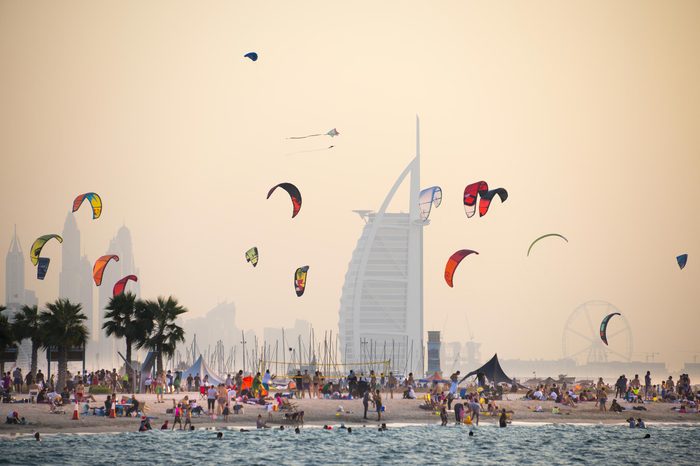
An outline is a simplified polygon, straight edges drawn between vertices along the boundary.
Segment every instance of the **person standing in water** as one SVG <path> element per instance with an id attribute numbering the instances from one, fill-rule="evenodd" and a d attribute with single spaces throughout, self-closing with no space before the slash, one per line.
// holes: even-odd
<path id="1" fill-rule="evenodd" d="M 507 427 L 507 417 L 505 408 L 503 408 L 499 419 L 499 426 L 500 428 L 504 428 Z"/>

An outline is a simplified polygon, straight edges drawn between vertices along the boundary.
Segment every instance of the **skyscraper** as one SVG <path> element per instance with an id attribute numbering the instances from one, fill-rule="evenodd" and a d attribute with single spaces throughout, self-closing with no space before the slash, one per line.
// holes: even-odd
<path id="1" fill-rule="evenodd" d="M 418 201 L 420 190 L 420 160 L 419 127 L 417 119 L 416 155 L 398 178 L 385 199 L 378 212 L 366 211 L 356 211 L 366 223 L 349 265 L 342 292 L 339 319 L 341 351 L 346 363 L 360 363 L 372 360 L 390 359 L 393 370 L 423 373 L 423 234 Z M 387 213 L 387 208 L 401 184 L 410 173 L 409 213 Z"/>
<path id="2" fill-rule="evenodd" d="M 129 274 L 139 275 L 135 265 L 134 260 L 132 239 L 129 229 L 125 226 L 121 226 L 111 241 L 105 254 L 115 254 L 119 257 L 119 261 L 110 261 L 104 271 L 102 283 L 99 289 L 97 328 L 100 335 L 100 341 L 98 353 L 96 357 L 98 366 L 107 368 L 120 366 L 124 363 L 115 352 L 120 351 L 124 354 L 125 350 L 121 348 L 124 344 L 123 340 L 117 340 L 112 337 L 106 337 L 102 328 L 104 321 L 105 308 L 108 304 L 112 294 L 114 284 L 120 279 Z M 134 293 L 138 297 L 140 293 L 140 284 L 130 281 L 127 290 Z"/>
<path id="3" fill-rule="evenodd" d="M 38 301 L 35 292 L 25 288 L 25 278 L 24 257 L 15 226 L 14 234 L 6 256 L 5 271 L 5 301 L 7 310 L 5 314 L 12 321 L 13 316 L 25 305 L 37 305 Z M 27 339 L 19 347 L 17 364 L 24 367 L 28 367 L 31 348 L 31 342 Z"/>
<path id="4" fill-rule="evenodd" d="M 82 311 L 87 317 L 85 324 L 89 331 L 88 345 L 97 341 L 97 335 L 94 328 L 94 308 L 91 265 L 86 256 L 80 256 L 81 235 L 73 214 L 69 212 L 66 218 L 62 234 L 63 241 L 61 249 L 62 259 L 62 265 L 59 277 L 59 297 L 68 299 L 75 303 L 81 303 Z"/>

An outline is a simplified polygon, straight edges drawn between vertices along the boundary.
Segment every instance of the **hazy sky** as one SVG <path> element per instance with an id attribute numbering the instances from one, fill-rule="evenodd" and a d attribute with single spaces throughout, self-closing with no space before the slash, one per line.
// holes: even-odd
<path id="1" fill-rule="evenodd" d="M 465 314 L 485 356 L 494 351 L 507 358 L 560 358 L 562 329 L 572 309 L 591 298 L 611 301 L 625 314 L 634 332 L 635 359 L 655 350 L 674 367 L 698 354 L 700 255 L 700 1 L 353 2 L 0 1 L 0 247 L 8 247 L 15 222 L 26 253 L 35 236 L 61 231 L 73 197 L 92 190 L 102 194 L 105 211 L 96 222 L 85 208 L 76 214 L 86 253 L 92 261 L 103 253 L 123 222 L 131 229 L 143 296 L 173 294 L 196 315 L 224 300 L 236 301 L 238 326 L 292 325 L 294 317 L 312 321 L 318 329 L 337 328 L 339 301 L 346 268 L 364 224 L 352 209 L 378 209 L 388 190 L 415 152 L 414 116 L 422 119 L 422 186 L 441 185 L 445 197 L 425 231 L 425 330 L 443 330 L 447 340 L 468 339 Z M 461 201 L 464 185 L 481 179 L 508 189 L 510 198 L 483 218 L 466 219 Z M 52 262 L 46 282 L 38 283 L 27 259 L 27 281 L 44 303 L 57 297 L 61 247 L 54 243 L 45 249 Z M 443 267 L 450 254 L 461 247 L 480 251 L 459 270 L 452 290 L 444 284 Z M 284 180 L 298 185 L 305 204 L 295 220 L 283 192 L 266 201 L 267 189 Z M 538 235 L 555 231 L 567 236 L 570 243 L 547 242 L 526 259 L 527 244 Z M 293 270 L 310 264 L 307 293 L 297 299 L 292 286 Z M 284 137 L 326 131 L 336 126 L 342 136 L 290 142 Z M 243 252 L 255 244 L 262 254 L 256 270 L 244 261 Z M 674 257 L 684 251 L 691 255 L 685 271 L 679 271 Z M 334 144 L 332 151 L 284 155 Z M 408 210 L 406 190 L 393 208 Z M 242 57 L 251 50 L 261 55 L 256 64 Z"/>

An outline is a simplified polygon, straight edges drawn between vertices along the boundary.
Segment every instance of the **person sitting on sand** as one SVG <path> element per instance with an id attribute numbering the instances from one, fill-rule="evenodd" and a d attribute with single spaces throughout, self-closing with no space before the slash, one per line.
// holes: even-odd
<path id="1" fill-rule="evenodd" d="M 139 412 L 140 402 L 135 398 L 135 394 L 132 394 L 131 401 L 131 406 L 128 408 L 126 412 L 126 416 L 130 416 L 133 413 L 137 413 Z"/>
<path id="2" fill-rule="evenodd" d="M 8 414 L 6 418 L 6 424 L 22 424 L 21 420 L 17 411 L 13 411 L 9 413 Z"/>
<path id="3" fill-rule="evenodd" d="M 142 416 L 141 421 L 139 428 L 139 432 L 143 432 L 147 431 L 152 430 L 152 427 L 149 420 L 146 416 Z"/>
<path id="4" fill-rule="evenodd" d="M 617 402 L 617 399 L 613 399 L 613 400 L 610 407 L 610 411 L 613 412 L 621 412 L 625 409 Z"/>

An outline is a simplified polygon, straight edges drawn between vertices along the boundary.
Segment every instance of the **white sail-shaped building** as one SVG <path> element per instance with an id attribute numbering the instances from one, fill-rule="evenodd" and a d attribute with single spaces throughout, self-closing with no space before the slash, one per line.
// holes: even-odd
<path id="1" fill-rule="evenodd" d="M 420 186 L 420 167 L 419 124 L 417 119 L 416 155 L 400 175 L 384 200 L 378 211 L 355 211 L 365 220 L 365 225 L 350 262 L 342 292 L 339 315 L 340 350 L 346 364 L 358 367 L 368 367 L 368 362 L 391 359 L 391 369 L 400 373 L 423 374 L 424 362 L 423 335 L 423 223 L 420 218 L 419 200 Z M 408 213 L 389 213 L 387 209 L 398 189 L 408 176 L 410 185 L 410 196 L 407 200 Z"/>

